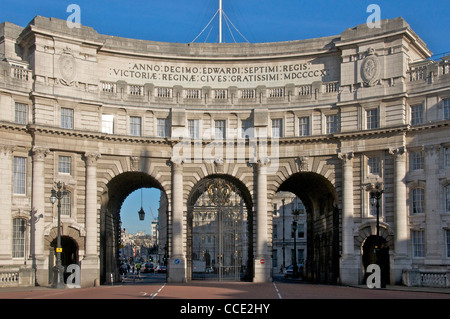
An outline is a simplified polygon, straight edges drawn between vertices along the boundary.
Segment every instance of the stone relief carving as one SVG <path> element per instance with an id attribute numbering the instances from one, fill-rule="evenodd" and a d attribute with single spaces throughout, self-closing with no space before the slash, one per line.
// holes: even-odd
<path id="1" fill-rule="evenodd" d="M 367 54 L 362 63 L 361 68 L 361 76 L 365 84 L 369 86 L 373 86 L 378 83 L 381 69 L 380 62 L 378 58 L 375 54 L 375 50 L 372 48 L 368 48 Z"/>
<path id="2" fill-rule="evenodd" d="M 58 64 L 61 77 L 60 81 L 62 85 L 71 86 L 75 84 L 74 78 L 75 80 L 76 74 L 76 62 L 74 57 L 70 48 L 65 48 L 58 61 Z"/>

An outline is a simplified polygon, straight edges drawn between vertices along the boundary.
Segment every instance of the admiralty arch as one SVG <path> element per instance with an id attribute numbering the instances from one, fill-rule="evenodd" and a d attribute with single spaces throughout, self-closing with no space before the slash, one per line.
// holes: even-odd
<path id="1" fill-rule="evenodd" d="M 167 282 L 180 283 L 193 280 L 193 264 L 197 255 L 195 233 L 210 226 L 205 223 L 197 229 L 196 214 L 204 200 L 215 205 L 224 230 L 238 223 L 234 230 L 235 247 L 222 260 L 232 260 L 253 283 L 272 281 L 274 195 L 281 191 L 290 192 L 301 198 L 306 210 L 307 242 L 305 277 L 313 281 L 341 284 L 363 284 L 375 242 L 380 250 L 386 281 L 395 284 L 450 284 L 450 62 L 448 56 L 433 56 L 423 41 L 402 18 L 381 21 L 380 28 L 370 28 L 364 24 L 337 31 L 337 35 L 289 42 L 244 44 L 164 43 L 102 35 L 89 27 L 69 28 L 64 20 L 36 16 L 25 28 L 6 22 L 0 24 L 0 198 L 0 272 L 2 284 L 51 286 L 58 226 L 58 208 L 49 199 L 58 182 L 64 183 L 65 190 L 60 218 L 63 260 L 65 264 L 78 264 L 81 270 L 81 286 L 87 287 L 107 282 L 110 276 L 118 276 L 118 234 L 121 204 L 130 193 L 142 187 L 156 187 L 168 201 L 161 220 L 166 224 Z M 376 213 L 370 197 L 378 191 L 381 195 Z M 229 209 L 231 199 L 240 209 Z"/>

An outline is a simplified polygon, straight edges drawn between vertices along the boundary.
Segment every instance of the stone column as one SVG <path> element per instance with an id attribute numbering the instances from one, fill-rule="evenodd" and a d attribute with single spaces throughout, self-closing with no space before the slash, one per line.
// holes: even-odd
<path id="1" fill-rule="evenodd" d="M 44 162 L 45 156 L 49 153 L 49 149 L 34 146 L 32 150 L 32 190 L 31 203 L 32 209 L 36 211 L 35 215 L 43 214 L 45 217 L 45 189 L 44 166 Z M 45 285 L 48 281 L 48 275 L 45 269 L 44 238 L 44 219 L 34 224 L 33 233 L 31 237 L 32 244 L 30 248 L 30 253 L 36 268 L 36 280 L 38 284 Z"/>
<path id="2" fill-rule="evenodd" d="M 186 257 L 184 249 L 184 241 L 183 204 L 183 160 L 172 160 L 170 164 L 172 168 L 172 192 L 171 194 L 172 198 L 171 205 L 172 209 L 171 218 L 171 248 L 168 260 L 168 275 L 167 282 L 178 283 L 186 282 Z"/>
<path id="3" fill-rule="evenodd" d="M 394 157 L 394 232 L 395 230 L 394 239 L 395 250 L 394 263 L 392 267 L 393 272 L 392 276 L 395 284 L 400 284 L 402 279 L 402 270 L 411 267 L 410 262 L 407 257 L 407 252 L 408 230 L 407 223 L 408 213 L 406 204 L 407 200 L 407 191 L 406 184 L 404 180 L 406 175 L 406 155 L 404 146 L 396 149 L 391 149 L 390 152 Z"/>
<path id="4" fill-rule="evenodd" d="M 12 226 L 11 211 L 12 205 L 13 183 L 12 185 L 13 177 L 13 158 L 12 154 L 14 150 L 14 146 L 4 145 L 0 145 L 0 180 L 2 181 L 0 185 L 0 233 L 3 236 L 0 236 L 0 265 L 3 260 L 7 261 L 11 260 L 12 252 L 11 240 L 12 236 Z"/>
<path id="5" fill-rule="evenodd" d="M 440 200 L 439 195 L 441 192 L 439 178 L 439 159 L 440 145 L 428 145 L 424 147 L 425 155 L 425 178 L 426 182 L 425 195 L 425 216 L 426 228 L 425 232 L 426 240 L 426 256 L 425 263 L 431 265 L 440 265 L 443 263 L 442 256 L 442 247 L 443 243 L 442 238 L 444 238 L 442 232 L 440 212 Z"/>
<path id="6" fill-rule="evenodd" d="M 254 282 L 272 282 L 271 273 L 272 266 L 271 263 L 271 254 L 268 250 L 268 220 L 267 211 L 268 213 L 267 204 L 267 164 L 269 163 L 269 159 L 260 159 L 256 165 L 256 221 L 256 241 L 255 264 L 254 263 L 255 271 Z"/>
<path id="7" fill-rule="evenodd" d="M 359 284 L 361 275 L 360 264 L 360 260 L 355 256 L 354 247 L 353 223 L 354 201 L 353 193 L 354 189 L 353 182 L 353 160 L 354 154 L 352 153 L 342 153 L 338 155 L 342 162 L 342 254 L 340 262 L 340 279 L 343 284 Z"/>
<path id="8" fill-rule="evenodd" d="M 99 254 L 97 246 L 98 242 L 97 199 L 97 160 L 101 157 L 99 153 L 94 152 L 90 153 L 85 153 L 84 157 L 86 165 L 85 210 L 85 229 L 86 233 L 85 242 L 85 253 L 84 258 L 81 263 L 81 285 L 84 287 L 90 287 L 98 284 L 100 271 L 99 267 Z"/>

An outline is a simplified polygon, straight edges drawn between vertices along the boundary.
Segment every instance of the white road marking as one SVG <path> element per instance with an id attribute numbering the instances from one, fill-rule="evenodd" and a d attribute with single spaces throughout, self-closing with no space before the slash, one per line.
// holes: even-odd
<path id="1" fill-rule="evenodd" d="M 158 294 L 165 286 L 167 284 L 165 284 L 162 286 L 155 292 L 150 295 L 150 299 L 154 299 Z"/>
<path id="2" fill-rule="evenodd" d="M 274 281 L 273 284 L 277 293 L 277 294 L 280 300 L 281 299 L 282 299 L 281 295 L 276 284 L 275 283 Z"/>

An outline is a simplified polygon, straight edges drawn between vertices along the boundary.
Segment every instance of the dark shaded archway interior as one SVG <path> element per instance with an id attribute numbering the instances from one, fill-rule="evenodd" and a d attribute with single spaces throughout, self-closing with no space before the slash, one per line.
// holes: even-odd
<path id="1" fill-rule="evenodd" d="M 79 248 L 76 241 L 72 238 L 68 236 L 61 236 L 61 245 L 62 249 L 61 256 L 61 263 L 66 269 L 68 265 L 74 264 L 79 264 L 78 260 L 79 252 Z M 57 238 L 56 238 L 51 242 L 50 247 L 56 249 L 57 243 Z"/>
<path id="2" fill-rule="evenodd" d="M 107 192 L 103 194 L 100 218 L 100 274 L 101 282 L 105 283 L 112 272 L 115 280 L 119 280 L 119 260 L 118 256 L 119 246 L 120 212 L 123 203 L 128 196 L 136 190 L 143 188 L 156 188 L 164 192 L 164 190 L 160 183 L 153 177 L 143 172 L 125 172 L 113 178 L 107 185 Z"/>
<path id="3" fill-rule="evenodd" d="M 205 192 L 209 184 L 215 179 L 222 179 L 233 185 L 234 189 L 243 200 L 247 210 L 248 242 L 248 257 L 245 276 L 244 275 L 244 280 L 248 281 L 252 280 L 253 276 L 253 206 L 251 194 L 245 185 L 239 180 L 232 176 L 223 174 L 215 174 L 204 178 L 197 183 L 190 192 L 187 202 L 187 240 L 188 244 L 187 251 L 188 267 L 191 272 L 190 277 L 192 279 L 192 247 L 193 215 L 194 205 L 202 194 Z"/>
<path id="4" fill-rule="evenodd" d="M 314 282 L 333 283 L 337 283 L 339 272 L 340 236 L 341 231 L 337 195 L 334 187 L 328 179 L 316 173 L 305 172 L 294 174 L 281 184 L 278 191 L 287 191 L 293 193 L 300 198 L 305 206 L 307 214 L 307 256 L 305 264 L 305 271 L 306 279 Z"/>
<path id="5" fill-rule="evenodd" d="M 367 268 L 370 264 L 379 264 L 381 271 L 381 282 L 384 287 L 389 281 L 389 246 L 387 243 L 386 239 L 380 236 L 372 235 L 367 237 L 362 246 L 362 258 L 364 273 L 364 277 L 363 282 L 365 283 L 369 274 L 366 272 Z"/>

